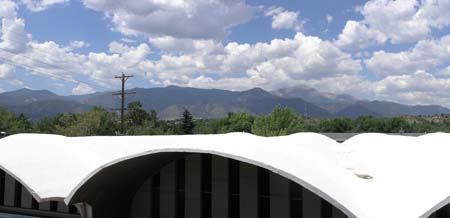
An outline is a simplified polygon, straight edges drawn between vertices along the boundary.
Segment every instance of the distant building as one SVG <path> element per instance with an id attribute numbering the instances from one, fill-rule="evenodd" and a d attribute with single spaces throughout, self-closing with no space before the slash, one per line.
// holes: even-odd
<path id="1" fill-rule="evenodd" d="M 346 140 L 351 136 L 355 137 L 340 145 L 326 136 L 313 133 L 304 133 L 283 137 L 266 138 L 240 133 L 219 135 L 98 137 L 82 137 L 72 138 L 50 135 L 24 134 L 11 136 L 0 140 L 0 213 L 23 214 L 37 217 L 72 218 L 280 218 L 423 218 L 449 218 L 450 177 L 445 175 L 450 167 L 449 152 L 450 134 L 433 134 L 420 137 L 400 137 L 381 134 L 335 135 L 340 140 Z M 431 149 L 425 146 L 427 141 L 433 142 Z M 428 177 L 421 179 L 422 174 Z"/>

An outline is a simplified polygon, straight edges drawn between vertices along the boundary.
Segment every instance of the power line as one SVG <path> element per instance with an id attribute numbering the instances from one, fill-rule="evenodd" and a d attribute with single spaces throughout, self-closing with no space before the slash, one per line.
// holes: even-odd
<path id="1" fill-rule="evenodd" d="M 42 71 L 35 69 L 34 68 L 24 64 L 20 64 L 11 60 L 5 58 L 0 56 L 0 60 L 7 64 L 12 65 L 16 67 L 20 67 L 39 74 L 43 74 L 54 78 L 68 82 L 76 83 L 80 83 L 72 78 L 70 78 L 60 77 L 53 74 Z"/>
<path id="2" fill-rule="evenodd" d="M 44 75 L 61 80 L 78 84 L 84 83 L 92 87 L 95 87 L 100 90 L 106 91 L 110 91 L 112 89 L 108 89 L 104 87 L 91 83 L 87 82 L 83 82 L 73 79 L 75 78 L 70 77 L 70 79 L 62 77 L 58 77 L 54 74 L 34 69 L 34 67 L 31 67 L 26 65 L 22 63 L 18 63 L 10 59 L 3 57 L 0 56 L 0 59 L 9 64 L 13 65 L 17 67 L 21 67 L 33 72 Z M 8 50 L 0 48 L 0 51 L 3 52 L 27 59 L 33 62 L 36 62 L 46 66 L 50 69 L 57 70 L 65 72 L 78 74 L 78 72 L 66 70 L 61 68 L 61 67 L 54 64 L 48 63 L 32 57 L 26 55 L 26 53 L 21 53 Z M 9 40 L 18 43 L 24 43 L 14 38 L 10 38 L 12 39 L 7 39 Z M 48 58 L 52 61 L 56 61 L 52 55 Z M 19 33 L 16 31 L 12 30 L 10 31 L 14 33 L 17 35 Z"/>
<path id="3" fill-rule="evenodd" d="M 125 134 L 124 121 L 124 111 L 126 110 L 125 105 L 125 95 L 131 94 L 135 94 L 137 92 L 125 92 L 125 84 L 128 79 L 135 76 L 131 75 L 125 75 L 123 72 L 121 76 L 117 76 L 113 77 L 116 79 L 120 79 L 122 84 L 121 88 L 121 92 L 115 93 L 112 94 L 115 95 L 119 95 L 121 98 L 121 109 L 120 107 L 121 115 L 121 133 L 124 134 Z"/>
<path id="4" fill-rule="evenodd" d="M 42 74 L 56 79 L 78 84 L 83 83 L 101 90 L 106 91 L 107 91 L 107 89 L 103 87 L 87 82 L 78 81 L 71 77 L 69 78 L 59 76 L 44 71 L 38 70 L 34 67 L 32 67 L 22 63 L 17 63 L 17 62 L 7 58 L 0 56 L 0 60 L 1 60 L 5 63 L 18 67 L 24 68 L 30 71 L 34 72 L 38 74 Z M 0 48 L 0 51 L 3 52 L 9 53 L 16 56 L 25 58 L 29 60 L 34 62 L 38 62 L 49 67 L 51 69 L 69 73 L 76 73 L 76 72 L 63 69 L 58 66 L 51 64 L 35 59 L 32 58 L 23 54 L 5 50 Z"/>
<path id="5" fill-rule="evenodd" d="M 110 89 L 97 85 L 92 83 L 79 81 L 74 79 L 71 76 L 71 81 L 67 81 L 67 79 L 61 79 L 61 77 L 58 78 L 55 74 L 47 73 L 33 69 L 35 67 L 31 67 L 26 65 L 25 64 L 16 62 L 9 59 L 10 64 L 15 66 L 24 68 L 37 73 L 46 75 L 51 77 L 54 78 L 74 83 L 79 84 L 83 83 L 96 88 L 103 91 L 109 91 Z M 0 51 L 3 52 L 30 60 L 30 61 L 39 63 L 46 66 L 50 69 L 62 71 L 64 72 L 78 74 L 79 72 L 71 70 L 67 70 L 62 68 L 61 67 L 54 64 L 48 63 L 35 58 L 29 56 L 25 53 L 21 53 L 5 49 L 0 48 Z M 17 40 L 17 37 L 14 37 L 7 40 L 17 43 L 23 44 L 23 41 Z M 57 60 L 52 56 L 47 56 L 47 58 L 51 61 L 56 62 L 61 60 Z M 15 30 L 8 30 L 11 32 L 15 34 L 16 35 L 21 35 Z M 3 57 L 2 60 L 8 59 Z"/>
<path id="6" fill-rule="evenodd" d="M 63 69 L 59 66 L 36 59 L 32 57 L 26 55 L 26 53 L 22 53 L 16 52 L 11 51 L 0 48 L 0 51 L 5 52 L 21 57 L 25 58 L 31 61 L 41 63 L 42 65 L 46 65 L 47 67 L 52 68 L 55 70 L 59 70 L 65 72 L 78 74 L 79 72 L 74 71 L 70 71 Z M 95 87 L 100 90 L 105 91 L 110 91 L 111 89 L 96 85 L 91 83 L 78 81 L 72 78 L 72 82 L 77 84 L 84 83 L 92 87 Z M 14 37 L 7 40 L 17 43 L 23 44 L 23 41 L 16 39 L 21 37 Z M 119 2 L 116 2 L 112 5 L 119 6 L 120 6 L 128 8 L 128 4 L 123 4 Z M 54 74 L 46 73 L 41 72 L 43 71 L 38 71 L 29 69 L 31 67 L 26 68 L 30 70 L 35 72 L 39 72 L 48 76 L 55 76 Z M 11 29 L 10 32 L 14 33 L 14 35 L 22 36 L 21 33 L 14 29 Z M 54 62 L 56 62 L 60 60 L 56 60 L 53 56 L 47 56 L 48 59 Z M 22 64 L 16 62 L 14 66 L 21 65 Z M 27 40 L 30 38 L 26 38 Z M 22 66 L 17 66 L 20 67 Z"/>

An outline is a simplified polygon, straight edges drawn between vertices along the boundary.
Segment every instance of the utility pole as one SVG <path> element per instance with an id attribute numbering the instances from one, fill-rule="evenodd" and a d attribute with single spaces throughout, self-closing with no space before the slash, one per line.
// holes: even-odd
<path id="1" fill-rule="evenodd" d="M 112 94 L 115 95 L 119 95 L 121 99 L 121 109 L 120 107 L 121 115 L 121 133 L 124 134 L 125 134 L 124 120 L 124 111 L 126 110 L 125 105 L 125 95 L 130 94 L 135 94 L 135 92 L 125 92 L 125 82 L 130 78 L 134 76 L 132 75 L 125 75 L 123 72 L 121 76 L 115 76 L 116 79 L 120 79 L 122 84 L 121 91 L 122 92 L 114 93 Z"/>
<path id="2" fill-rule="evenodd" d="M 304 115 L 305 119 L 308 117 L 307 104 L 305 101 L 304 106 Z"/>

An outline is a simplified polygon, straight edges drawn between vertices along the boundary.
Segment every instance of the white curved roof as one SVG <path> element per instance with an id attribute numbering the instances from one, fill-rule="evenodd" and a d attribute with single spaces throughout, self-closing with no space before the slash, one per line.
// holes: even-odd
<path id="1" fill-rule="evenodd" d="M 261 166 L 295 181 L 314 192 L 340 209 L 350 217 L 369 218 L 407 218 L 428 217 L 433 211 L 450 202 L 450 134 L 436 133 L 417 137 L 393 136 L 382 134 L 360 134 L 340 144 L 329 138 L 315 133 L 300 133 L 288 136 L 266 138 L 243 133 L 231 133 L 219 135 L 157 136 L 89 137 L 80 137 L 72 138 L 54 135 L 22 134 L 7 137 L 0 140 L 0 167 L 17 179 L 29 190 L 38 201 L 45 201 L 53 199 L 64 199 L 67 203 L 80 186 L 102 168 L 133 157 L 162 152 L 196 152 L 209 153 L 231 158 Z"/>

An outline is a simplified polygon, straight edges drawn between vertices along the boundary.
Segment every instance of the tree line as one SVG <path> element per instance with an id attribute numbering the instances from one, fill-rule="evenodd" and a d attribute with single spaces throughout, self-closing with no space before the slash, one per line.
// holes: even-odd
<path id="1" fill-rule="evenodd" d="M 192 134 L 214 134 L 234 132 L 245 132 L 263 136 L 273 136 L 286 135 L 299 132 L 334 132 L 338 133 L 355 132 L 407 133 L 412 132 L 422 133 L 427 132 L 450 132 L 450 115 L 422 116 L 405 116 L 389 118 L 378 118 L 370 116 L 362 116 L 355 119 L 347 118 L 331 118 L 327 119 L 309 118 L 297 115 L 295 111 L 286 107 L 278 106 L 270 113 L 266 115 L 253 115 L 245 112 L 229 113 L 225 118 L 209 119 L 195 119 L 189 111 L 185 110 L 178 120 L 160 120 L 155 110 L 147 111 L 143 109 L 141 102 L 133 102 L 128 104 L 128 112 L 126 116 L 126 135 L 169 135 Z M 115 113 L 100 107 L 95 107 L 88 112 L 81 114 L 64 113 L 54 117 L 44 118 L 36 122 L 31 122 L 23 114 L 17 115 L 0 108 L 0 131 L 6 131 L 8 135 L 20 133 L 36 133 L 57 134 L 71 136 L 114 135 L 120 135 L 120 124 Z"/>

